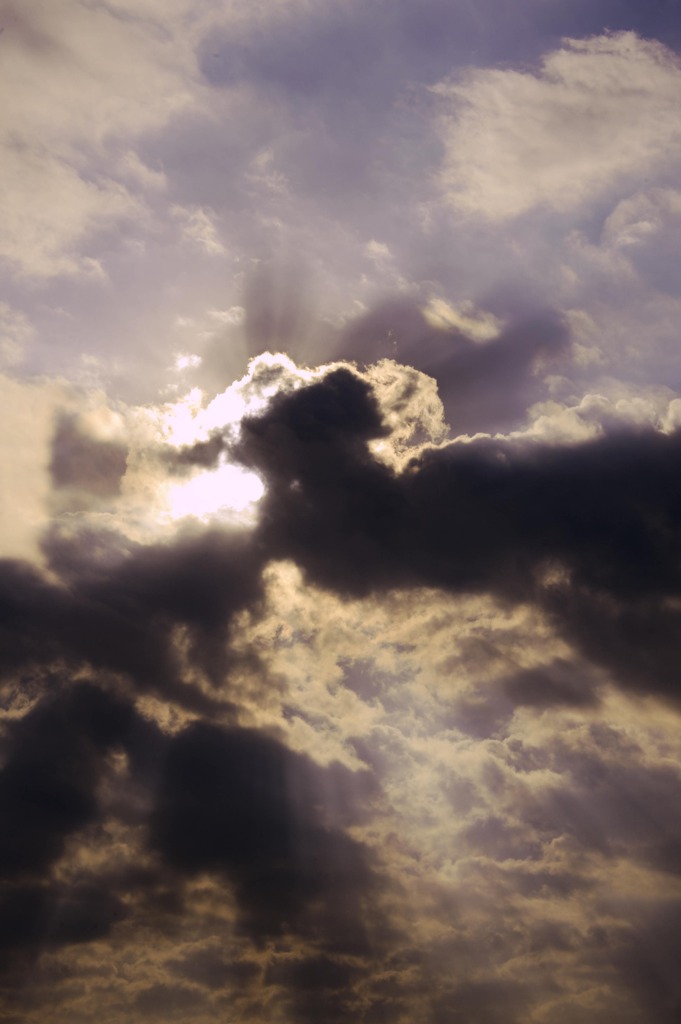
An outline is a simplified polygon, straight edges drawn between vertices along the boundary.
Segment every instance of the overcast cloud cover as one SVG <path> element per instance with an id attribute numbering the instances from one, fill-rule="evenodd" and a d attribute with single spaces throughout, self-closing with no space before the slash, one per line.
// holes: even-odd
<path id="1" fill-rule="evenodd" d="M 0 1024 L 172 1023 L 194 1024 L 677 1024 L 681 1014 L 681 356 L 681 8 L 677 0 L 478 0 L 0 0 L 0 417 Z"/>

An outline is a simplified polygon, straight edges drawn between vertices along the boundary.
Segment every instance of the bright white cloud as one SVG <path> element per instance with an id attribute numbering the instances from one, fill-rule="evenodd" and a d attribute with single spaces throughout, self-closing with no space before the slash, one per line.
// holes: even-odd
<path id="1" fill-rule="evenodd" d="M 458 79 L 443 81 L 433 89 L 445 106 L 439 123 L 447 150 L 440 180 L 449 201 L 460 210 L 498 221 L 513 218 L 541 205 L 566 212 L 615 183 L 649 172 L 652 167 L 681 153 L 681 66 L 677 57 L 660 43 L 639 39 L 634 33 L 626 32 L 582 40 L 570 39 L 544 59 L 538 72 L 486 69 L 470 71 Z"/>

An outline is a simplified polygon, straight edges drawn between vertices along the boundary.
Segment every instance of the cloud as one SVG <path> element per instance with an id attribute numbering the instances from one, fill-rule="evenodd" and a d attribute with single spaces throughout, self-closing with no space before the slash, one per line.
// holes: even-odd
<path id="1" fill-rule="evenodd" d="M 0 775 L 0 816 L 3 827 L 0 848 L 0 903 L 8 929 L 0 937 L 0 971 L 16 985 L 23 969 L 49 950 L 90 944 L 149 921 L 162 930 L 174 915 L 190 913 L 181 896 L 195 879 L 205 890 L 207 874 L 224 879 L 213 897 L 228 921 L 230 904 L 241 941 L 263 946 L 274 935 L 280 941 L 322 944 L 330 955 L 365 957 L 371 929 L 366 916 L 376 885 L 373 854 L 346 829 L 361 818 L 362 795 L 375 785 L 336 764 L 322 768 L 265 732 L 250 727 L 213 725 L 216 713 L 232 717 L 228 702 L 215 703 L 207 721 L 182 725 L 169 735 L 132 706 L 136 694 L 121 677 L 121 664 L 102 672 L 107 635 L 116 642 L 108 624 L 83 646 L 61 628 L 46 650 L 45 623 L 34 622 L 43 640 L 18 653 L 9 675 L 23 678 L 22 698 L 29 698 L 28 678 L 33 677 L 32 705 L 26 714 L 17 700 L 2 739 L 3 765 Z M 176 991 L 171 977 L 140 987 L 139 1006 L 160 1013 L 165 993 Z M 97 683 L 72 683 L 69 678 L 95 656 Z M 173 688 L 168 663 L 159 663 L 160 648 L 155 658 L 167 699 Z M 69 606 L 60 609 L 76 630 L 92 631 Z M 205 614 L 187 593 L 186 615 L 203 619 Z M 20 633 L 17 616 L 4 600 L 3 616 Z M 218 987 L 239 985 L 239 972 L 231 969 Z M 189 699 L 190 715 L 202 714 L 209 705 Z M 60 674 L 45 671 L 57 659 L 65 666 Z M 206 1000 L 200 989 L 190 988 L 199 1007 Z M 117 642 L 131 653 L 132 633 Z M 146 689 L 144 665 L 134 681 Z M 13 586 L 14 599 L 26 602 L 27 595 Z M 109 836 L 114 849 L 96 849 Z M 54 593 L 45 599 L 55 607 L 61 598 Z M 189 973 L 201 985 L 202 971 Z M 149 612 L 157 601 L 149 594 Z"/>
<path id="2" fill-rule="evenodd" d="M 538 72 L 487 69 L 470 71 L 456 80 L 444 80 L 433 89 L 445 107 L 440 122 L 446 152 L 440 181 L 449 201 L 462 211 L 499 221 L 517 217 L 539 207 L 561 212 L 575 209 L 615 187 L 624 188 L 635 179 L 678 160 L 680 119 L 676 99 L 681 81 L 681 72 L 676 55 L 656 41 L 641 39 L 630 31 L 584 39 L 570 39 L 543 59 Z"/>
<path id="3" fill-rule="evenodd" d="M 431 306 L 422 311 L 416 303 L 408 300 L 383 303 L 346 327 L 337 344 L 337 352 L 344 358 L 368 364 L 382 358 L 411 366 L 437 381 L 439 397 L 444 407 L 444 418 L 454 434 L 501 430 L 524 420 L 529 406 L 546 391 L 544 376 L 561 363 L 567 349 L 568 329 L 561 317 L 550 310 L 535 310 L 533 314 L 513 317 L 506 326 L 493 330 L 494 317 L 477 319 L 472 322 L 434 319 Z M 485 323 L 484 338 L 480 337 L 480 323 Z"/>
<path id="4" fill-rule="evenodd" d="M 0 780 L 0 904 L 13 931 L 0 939 L 0 985 L 26 1021 L 48 1002 L 60 1024 L 79 1006 L 114 1015 L 125 1005 L 152 1019 L 169 1013 L 206 1024 L 219 1012 L 268 1015 L 273 1004 L 292 1021 L 347 1020 L 499 1020 L 504 1015 L 589 1019 L 595 986 L 603 1024 L 628 992 L 631 1024 L 647 1024 L 648 972 L 624 977 L 637 949 L 647 964 L 667 927 L 655 904 L 678 871 L 679 832 L 667 810 L 678 798 L 678 613 L 677 530 L 679 439 L 672 425 L 597 409 L 600 430 L 586 440 L 525 434 L 431 441 L 415 422 L 411 398 L 429 394 L 422 372 L 387 361 L 365 370 L 339 363 L 313 373 L 271 356 L 235 387 L 243 400 L 235 422 L 234 392 L 195 412 L 206 430 L 197 446 L 172 446 L 166 465 L 158 432 L 131 434 L 124 409 L 118 417 L 93 401 L 52 420 L 56 493 L 88 491 L 110 511 L 106 527 L 94 515 L 60 518 L 42 542 L 49 575 L 17 560 L 1 562 L 3 721 Z M 151 472 L 203 472 L 216 457 L 237 455 L 267 483 L 259 518 L 249 529 L 196 523 L 135 542 L 116 530 L 124 437 Z M 656 1004 L 669 1017 L 676 997 L 673 976 L 665 972 Z M 80 997 L 55 979 L 65 975 L 88 986 Z M 399 437 L 399 459 L 380 455 L 393 433 Z"/>
<path id="5" fill-rule="evenodd" d="M 2 910 L 2 930 L 0 934 L 0 957 L 8 948 L 14 951 L 23 951 L 26 947 L 41 948 L 91 942 L 106 936 L 111 926 L 125 916 L 125 908 L 121 901 L 105 890 L 83 884 L 72 888 L 56 886 L 52 888 L 23 886 L 12 889 L 0 902 Z"/>
<path id="6" fill-rule="evenodd" d="M 192 242 L 209 254 L 216 255 L 223 255 L 226 250 L 219 238 L 218 232 L 210 212 L 200 208 L 187 210 L 177 206 L 172 209 L 173 215 L 184 222 L 182 230 L 184 237 Z"/>
<path id="7" fill-rule="evenodd" d="M 579 669 L 561 659 L 539 669 L 531 669 L 522 671 L 505 681 L 503 689 L 514 705 L 528 705 L 542 708 L 559 705 L 574 706 L 588 706 L 598 703 L 596 688 L 583 667 Z"/>
<path id="8" fill-rule="evenodd" d="M 4 368 L 13 367 L 20 363 L 24 357 L 24 347 L 31 339 L 33 335 L 33 327 L 25 315 L 13 309 L 5 302 L 0 302 L 0 365 Z"/>
<path id="9" fill-rule="evenodd" d="M 97 183 L 83 180 L 77 171 L 62 161 L 18 149 L 9 151 L 4 159 L 12 186 L 13 201 L 2 208 L 4 224 L 3 240 L 0 255 L 24 273 L 38 278 L 61 274 L 79 273 L 101 277 L 102 269 L 96 258 L 77 253 L 78 247 L 92 233 L 141 216 L 143 210 L 124 187 L 112 181 Z"/>
<path id="10" fill-rule="evenodd" d="M 262 474 L 269 484 L 257 533 L 273 558 L 294 560 L 314 583 L 356 597 L 403 586 L 435 586 L 466 593 L 488 591 L 512 600 L 537 600 L 591 656 L 615 668 L 625 683 L 645 686 L 679 700 L 673 673 L 680 581 L 676 570 L 679 436 L 648 429 L 618 430 L 582 444 L 559 447 L 487 438 L 423 449 L 400 474 L 371 457 L 367 443 L 382 438 L 385 430 L 372 392 L 356 373 L 340 369 L 292 395 L 278 395 L 262 418 L 245 420 L 237 454 L 244 464 Z M 652 630 L 658 639 L 652 651 L 643 638 Z"/>
<path id="11" fill-rule="evenodd" d="M 432 298 L 423 310 L 426 320 L 434 326 L 443 329 L 453 329 L 458 330 L 475 340 L 481 342 L 489 341 L 499 334 L 502 325 L 498 319 L 492 314 L 477 310 L 469 303 L 465 303 L 459 308 L 451 305 L 442 299 Z"/>
<path id="12" fill-rule="evenodd" d="M 168 863 L 181 871 L 195 874 L 206 870 L 223 872 L 231 879 L 246 928 L 259 940 L 271 934 L 312 929 L 331 948 L 362 952 L 366 941 L 360 906 L 370 891 L 371 871 L 366 852 L 323 817 L 320 782 L 325 773 L 272 738 L 253 730 L 237 729 L 223 730 L 200 724 L 189 727 L 170 743 L 151 826 L 151 841 Z"/>
<path id="13" fill-rule="evenodd" d="M 144 204 L 111 173 L 112 157 L 120 156 L 123 177 L 135 169 L 138 189 L 156 186 L 129 144 L 146 131 L 164 126 L 175 113 L 197 103 L 190 39 L 181 31 L 186 4 L 175 4 L 169 21 L 164 13 L 165 34 L 157 32 L 159 12 L 150 7 L 145 15 L 131 19 L 120 4 L 95 7 L 70 0 L 57 12 L 41 0 L 6 5 L 3 17 L 3 91 L 12 98 L 0 117 L 0 151 L 10 187 L 1 211 L 4 226 L 0 254 L 20 274 L 44 278 L 62 274 L 101 273 L 97 259 L 86 250 L 94 233 L 145 217 Z"/>
<path id="14" fill-rule="evenodd" d="M 678 203 L 678 32 L 671 6 L 577 0 L 573 4 L 456 2 L 214 4 L 211 0 L 65 0 L 4 3 L 0 42 L 7 104 L 0 115 L 0 157 L 15 181 L 2 249 L 9 289 L 0 316 L 3 415 L 0 578 L 0 1000 L 9 1024 L 141 1020 L 465 1024 L 531 1020 L 559 1024 L 670 1024 L 678 1018 L 679 743 L 679 595 Z M 246 517 L 229 511 L 244 472 L 265 489 Z"/>
<path id="15" fill-rule="evenodd" d="M 103 440 L 91 437 L 81 428 L 74 417 L 63 415 L 59 421 L 52 445 L 52 454 L 50 469 L 53 486 L 57 489 L 76 489 L 96 496 L 111 497 L 119 493 L 121 481 L 126 471 L 127 449 L 125 445 L 114 440 Z"/>
<path id="16" fill-rule="evenodd" d="M 101 752 L 115 744 L 121 744 L 131 724 L 131 709 L 123 702 L 103 693 L 95 686 L 83 684 L 61 693 L 59 683 L 55 680 L 56 697 L 50 695 L 10 729 L 11 740 L 0 778 L 0 815 L 3 821 L 3 834 L 0 846 L 0 874 L 4 877 L 41 875 L 62 853 L 66 837 L 95 818 L 97 814 L 95 792 Z"/>
<path id="17" fill-rule="evenodd" d="M 19 561 L 3 560 L 0 581 L 4 611 L 3 631 L 4 646 L 0 670 L 5 675 L 57 661 L 72 670 L 84 664 L 125 675 L 143 692 L 158 692 L 196 708 L 219 708 L 219 698 L 182 680 L 182 658 L 174 643 L 178 627 L 185 630 L 188 649 L 194 651 L 203 672 L 222 679 L 229 657 L 224 645 L 230 616 L 257 599 L 259 558 L 238 530 L 231 537 L 220 532 L 192 537 L 169 548 L 164 545 L 139 546 L 105 530 L 86 527 L 69 534 L 53 535 L 43 546 L 48 563 L 68 587 L 57 586 L 42 578 L 36 570 Z"/>
<path id="18" fill-rule="evenodd" d="M 0 400 L 2 404 L 4 425 L 0 447 L 0 553 L 5 557 L 14 557 L 39 560 L 39 538 L 47 523 L 49 516 L 50 483 L 48 470 L 55 415 L 66 398 L 64 389 L 55 383 L 40 384 L 20 381 L 0 376 Z"/>
<path id="19" fill-rule="evenodd" d="M 675 296 L 678 292 L 678 282 L 673 271 L 678 255 L 677 251 L 678 223 L 681 216 L 681 192 L 673 189 L 656 188 L 636 193 L 618 203 L 605 222 L 603 229 L 603 245 L 628 260 L 641 279 L 657 290 Z"/>

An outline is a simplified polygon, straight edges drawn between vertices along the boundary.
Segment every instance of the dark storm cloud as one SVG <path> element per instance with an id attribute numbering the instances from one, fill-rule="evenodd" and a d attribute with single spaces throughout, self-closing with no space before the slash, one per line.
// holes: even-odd
<path id="1" fill-rule="evenodd" d="M 0 782 L 0 907 L 10 925 L 20 918 L 21 928 L 0 935 L 10 968 L 19 948 L 31 956 L 48 947 L 89 941 L 105 935 L 122 916 L 122 896 L 161 927 L 164 918 L 182 913 L 182 880 L 208 873 L 225 880 L 234 893 L 241 933 L 259 944 L 269 936 L 293 933 L 339 953 L 366 956 L 369 938 L 363 917 L 377 881 L 367 849 L 346 834 L 375 786 L 367 771 L 359 777 L 335 764 L 323 769 L 258 730 L 195 723 L 171 739 L 132 709 L 135 693 L 150 691 L 203 715 L 229 717 L 229 625 L 236 611 L 259 602 L 263 558 L 245 535 L 209 530 L 157 548 L 126 545 L 112 534 L 82 533 L 75 537 L 51 535 L 44 544 L 59 586 L 20 562 L 2 562 L 3 669 L 8 697 L 27 680 L 37 701 L 32 711 L 6 726 Z M 67 844 L 112 817 L 146 835 L 156 864 L 136 877 L 129 869 L 64 888 L 54 880 L 57 867 L 68 854 Z M 186 630 L 188 659 L 227 690 L 214 700 L 184 681 L 173 633 L 178 624 Z M 109 751 L 124 754 L 126 782 L 118 800 L 103 806 L 99 792 Z M 141 999 L 140 1010 L 153 1015 L 164 1002 L 156 988 Z M 96 674 L 97 684 L 69 684 L 69 674 L 87 667 Z"/>
<path id="2" fill-rule="evenodd" d="M 367 956 L 371 929 L 364 918 L 377 884 L 373 862 L 363 845 L 345 835 L 345 826 L 362 818 L 362 805 L 376 787 L 368 771 L 358 776 L 336 764 L 323 769 L 259 730 L 194 723 L 170 739 L 132 710 L 128 702 L 91 684 L 68 685 L 55 679 L 51 690 L 27 715 L 8 726 L 3 744 L 5 763 L 0 775 L 0 970 L 18 970 L 16 956 L 23 952 L 31 958 L 49 947 L 88 942 L 106 936 L 114 925 L 137 910 L 162 929 L 164 918 L 183 913 L 181 879 L 212 873 L 227 880 L 235 896 L 241 933 L 259 944 L 272 935 L 295 934 L 320 944 L 332 954 Z M 140 828 L 157 860 L 152 866 L 81 877 L 69 885 L 55 881 L 54 869 L 64 856 L 66 840 L 112 816 Z M 126 753 L 129 784 L 145 795 L 136 814 L 126 802 L 103 805 L 98 794 L 107 752 L 116 749 Z M 205 987 L 248 984 L 252 969 L 224 968 L 201 958 L 169 965 L 171 972 Z M 154 989 L 142 1007 L 151 1014 L 162 1006 L 161 994 Z"/>
<path id="3" fill-rule="evenodd" d="M 62 587 L 46 581 L 36 570 L 21 562 L 6 560 L 0 563 L 0 632 L 3 642 L 0 658 L 0 675 L 22 668 L 61 660 L 72 666 L 84 663 L 128 675 L 140 690 L 151 690 L 207 710 L 211 701 L 184 683 L 172 632 L 179 625 L 186 626 L 193 656 L 212 680 L 221 679 L 227 658 L 225 642 L 232 615 L 259 599 L 262 558 L 243 534 L 215 530 L 185 537 L 174 543 L 136 547 L 112 532 L 83 530 L 72 536 L 54 533 L 43 541 L 51 569 L 64 581 Z"/>
<path id="4" fill-rule="evenodd" d="M 257 598 L 259 569 L 253 567 L 251 550 L 242 550 L 242 538 L 208 534 L 155 550 L 126 545 L 110 533 L 80 533 L 75 539 L 52 536 L 44 544 L 61 584 L 49 582 L 30 566 L 13 561 L 0 562 L 1 666 L 7 697 L 26 689 L 38 703 L 26 716 L 7 725 L 3 745 L 4 763 L 0 778 L 0 898 L 9 918 L 21 915 L 25 932 L 17 931 L 16 943 L 30 949 L 97 938 L 99 923 L 118 919 L 84 889 L 70 895 L 54 888 L 53 871 L 66 852 L 66 842 L 103 821 L 98 791 L 107 752 L 114 749 L 126 753 L 132 788 L 147 793 L 142 805 L 151 799 L 167 745 L 157 728 L 134 713 L 128 701 L 115 693 L 121 687 L 130 695 L 151 691 L 201 713 L 230 714 L 230 704 L 209 697 L 183 680 L 181 663 L 173 639 L 174 628 L 183 623 L 197 661 L 210 673 L 225 669 L 224 645 L 231 614 Z M 164 898 L 155 878 L 143 880 L 148 910 L 156 920 L 178 909 Z M 135 827 L 148 827 L 132 803 L 115 812 Z M 69 685 L 70 674 L 85 669 L 96 674 L 97 685 Z M 98 888 L 115 883 L 94 878 L 91 885 Z M 9 961 L 13 937 L 6 935 Z M 130 884 L 122 877 L 119 885 L 127 892 Z"/>
<path id="5" fill-rule="evenodd" d="M 95 789 L 102 755 L 109 748 L 122 743 L 131 723 L 131 710 L 126 703 L 87 684 L 80 684 L 61 693 L 58 679 L 51 682 L 54 691 L 23 718 L 9 726 L 6 739 L 5 762 L 0 777 L 0 877 L 9 877 L 43 872 L 61 855 L 66 837 L 94 819 L 97 813 Z"/>
<path id="6" fill-rule="evenodd" d="M 127 916 L 126 906 L 105 880 L 81 871 L 69 883 L 55 878 L 53 870 L 64 854 L 67 840 L 103 819 L 98 790 L 108 751 L 125 749 L 132 734 L 135 715 L 128 703 L 88 682 L 68 686 L 65 680 L 52 677 L 49 692 L 25 717 L 6 724 L 1 744 L 3 766 L 0 777 L 0 986 L 12 988 L 15 971 L 30 965 L 42 950 L 104 938 L 115 924 Z"/>
<path id="7" fill-rule="evenodd" d="M 273 558 L 292 558 L 314 583 L 357 597 L 392 587 L 429 585 L 462 592 L 489 592 L 514 601 L 537 601 L 590 658 L 613 669 L 623 682 L 679 699 L 676 667 L 681 619 L 676 603 L 681 592 L 679 517 L 681 513 L 681 435 L 625 428 L 585 443 L 558 447 L 523 441 L 483 439 L 423 450 L 400 475 L 373 457 L 366 444 L 385 432 L 370 388 L 352 372 L 341 369 L 292 395 L 278 395 L 265 416 L 246 421 L 237 455 L 269 482 L 256 537 Z"/>
<path id="8" fill-rule="evenodd" d="M 142 689 L 161 689 L 168 693 L 182 690 L 176 656 L 170 647 L 167 624 L 158 622 L 151 608 L 147 617 L 102 602 L 103 594 L 93 599 L 79 591 L 78 582 L 65 588 L 49 583 L 30 566 L 7 560 L 0 565 L 0 601 L 2 609 L 2 652 L 0 664 L 4 676 L 10 679 L 15 672 L 60 662 L 71 667 L 88 662 L 97 668 L 129 673 Z"/>
<path id="9" fill-rule="evenodd" d="M 126 916 L 125 905 L 104 887 L 91 884 L 78 884 L 73 886 L 34 886 L 22 885 L 9 889 L 0 895 L 0 958 L 3 953 L 90 942 L 106 936 L 114 924 Z"/>
<path id="10" fill-rule="evenodd" d="M 57 584 L 22 562 L 5 560 L 0 566 L 3 653 L 0 662 L 8 693 L 30 680 L 37 706 L 6 730 L 0 787 L 0 893 L 10 921 L 23 914 L 24 932 L 18 931 L 16 945 L 35 948 L 94 939 L 116 921 L 116 892 L 132 894 L 140 905 L 139 885 L 132 877 L 108 878 L 113 910 L 82 887 L 72 894 L 55 891 L 54 870 L 67 853 L 67 842 L 111 814 L 145 833 L 158 865 L 142 884 L 152 896 L 146 911 L 157 921 L 179 908 L 162 900 L 166 874 L 180 879 L 211 873 L 225 879 L 234 891 L 242 932 L 258 943 L 271 935 L 292 932 L 337 951 L 365 955 L 368 941 L 363 915 L 376 880 L 366 849 L 344 831 L 357 817 L 368 783 L 336 765 L 323 769 L 259 731 L 197 723 L 170 739 L 132 710 L 129 701 L 138 693 L 152 692 L 202 715 L 231 717 L 229 629 L 237 611 L 258 606 L 262 590 L 261 569 L 272 555 L 244 531 L 196 530 L 165 544 L 138 546 L 110 532 L 84 528 L 70 534 L 55 529 L 42 544 Z M 102 809 L 98 794 L 106 756 L 113 748 L 125 753 L 129 788 L 147 796 Z M 89 470 L 75 472 L 66 457 L 81 441 L 67 424 L 58 436 L 57 482 L 92 479 Z M 223 689 L 213 700 L 183 679 L 183 657 Z M 347 432 L 363 413 L 345 402 L 339 404 L 336 433 Z M 99 685 L 69 685 L 69 674 L 87 669 L 94 673 Z M 206 464 L 214 455 L 200 450 L 186 457 L 189 463 Z M 162 997 L 154 989 L 142 1009 L 151 1014 Z M 178 626 L 184 630 L 185 650 L 181 659 L 174 640 Z M 89 451 L 80 450 L 74 462 L 89 465 Z M 56 901 L 67 910 L 55 917 Z"/>
<path id="11" fill-rule="evenodd" d="M 266 735 L 251 729 L 223 729 L 198 723 L 186 729 L 169 745 L 152 823 L 152 845 L 159 850 L 165 862 L 183 873 L 217 872 L 225 874 L 233 884 L 244 927 L 254 939 L 289 931 L 315 934 L 331 947 L 364 953 L 366 945 L 361 909 L 371 890 L 371 871 L 365 850 L 341 831 L 337 822 L 327 820 L 323 787 L 333 775 Z M 357 786 L 349 771 L 342 780 L 346 789 Z"/>
<path id="12" fill-rule="evenodd" d="M 291 558 L 308 572 L 314 581 L 357 595 L 368 594 L 378 586 L 405 581 L 403 566 L 396 564 L 390 539 L 404 518 L 402 495 L 392 474 L 370 457 L 365 443 L 386 433 L 377 405 L 366 384 L 350 371 L 338 370 L 300 392 L 300 400 L 274 399 L 270 412 L 259 419 L 245 421 L 242 440 L 235 452 L 244 462 L 262 472 L 270 485 L 263 507 L 260 534 L 272 558 Z"/>

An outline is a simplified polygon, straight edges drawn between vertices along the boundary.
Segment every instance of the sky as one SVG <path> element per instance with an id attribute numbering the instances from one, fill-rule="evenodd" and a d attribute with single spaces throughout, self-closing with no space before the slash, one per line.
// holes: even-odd
<path id="1" fill-rule="evenodd" d="M 681 357 L 681 5 L 675 0 L 0 0 L 0 814 L 0 1024 L 659 1024 L 677 1024 L 681 1013 Z"/>

